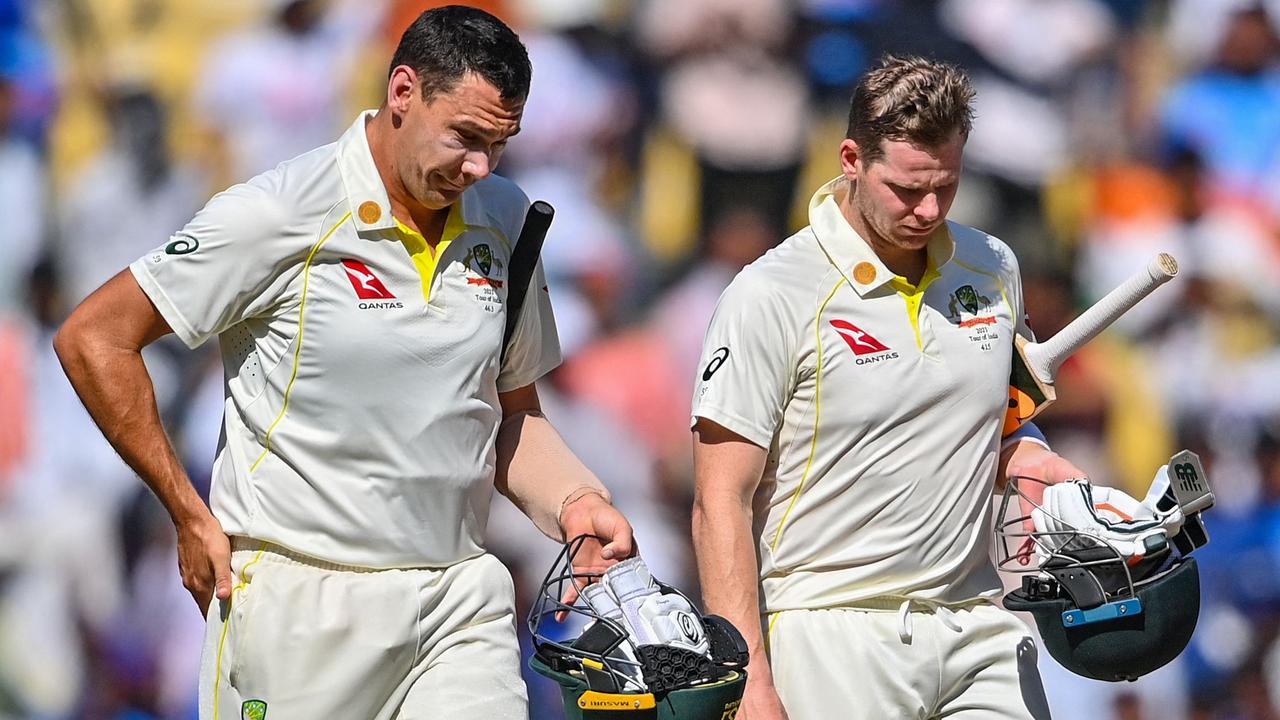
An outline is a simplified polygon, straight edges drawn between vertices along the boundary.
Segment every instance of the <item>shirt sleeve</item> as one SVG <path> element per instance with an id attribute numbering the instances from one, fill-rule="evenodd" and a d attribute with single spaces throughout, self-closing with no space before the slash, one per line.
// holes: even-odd
<path id="1" fill-rule="evenodd" d="M 285 229 L 284 212 L 277 194 L 271 191 L 270 182 L 259 177 L 248 183 L 237 185 L 215 196 L 188 224 L 172 236 L 169 241 L 130 264 L 130 270 L 153 304 L 184 343 L 193 348 L 238 322 L 255 315 L 278 300 L 291 278 L 290 270 L 302 268 L 293 256 L 306 253 L 308 238 L 294 237 Z"/>
<path id="2" fill-rule="evenodd" d="M 780 425 L 794 374 L 796 324 L 790 318 L 778 294 L 760 274 L 749 269 L 738 276 L 721 297 L 706 334 L 694 390 L 691 425 L 701 417 L 710 420 L 764 448 L 769 448 Z"/>
<path id="3" fill-rule="evenodd" d="M 520 317 L 510 340 L 497 383 L 499 392 L 507 392 L 531 384 L 556 367 L 561 363 L 561 352 L 545 274 L 540 260 L 531 278 Z"/>
<path id="4" fill-rule="evenodd" d="M 1008 288 L 1008 298 L 1015 332 L 1030 341 L 1035 341 L 1035 335 L 1031 328 L 1027 311 L 1024 303 L 1023 286 L 1018 260 L 1010 248 L 1003 246 L 1002 251 L 1006 258 L 1003 270 L 1005 274 L 1004 281 Z"/>

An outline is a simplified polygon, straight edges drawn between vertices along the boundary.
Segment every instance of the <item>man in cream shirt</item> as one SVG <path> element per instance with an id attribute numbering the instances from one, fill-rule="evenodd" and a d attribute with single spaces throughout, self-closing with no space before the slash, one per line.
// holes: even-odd
<path id="1" fill-rule="evenodd" d="M 361 115 L 337 143 L 316 149 L 219 194 L 181 231 L 88 297 L 61 329 L 54 344 L 72 382 L 105 435 L 166 506 L 176 525 L 182 579 L 208 617 L 201 684 L 201 718 L 526 718 L 510 575 L 484 548 L 487 512 L 495 484 L 551 538 L 597 535 L 583 562 L 600 567 L 632 553 L 631 529 L 597 479 L 571 454 L 541 412 L 533 382 L 561 361 L 550 306 L 539 271 L 504 360 L 502 346 L 511 254 L 529 201 L 517 187 L 490 173 L 519 125 L 531 73 L 525 48 L 509 28 L 482 11 L 453 6 L 424 12 L 406 32 L 392 60 L 384 106 Z M 210 512 L 191 486 L 161 426 L 140 348 L 170 331 L 192 347 L 217 336 L 227 376 L 224 434 L 214 472 Z"/>
<path id="2" fill-rule="evenodd" d="M 1001 439 L 1014 335 L 1026 330 L 1017 261 L 1006 245 L 985 233 L 945 220 L 959 181 L 963 146 L 970 127 L 972 88 L 958 69 L 916 58 L 890 58 L 863 78 L 854 94 L 849 136 L 839 148 L 843 174 L 817 191 L 810 204 L 810 225 L 742 271 L 723 295 L 708 331 L 693 406 L 697 492 L 694 511 L 695 546 L 708 610 L 724 615 L 744 630 L 753 652 L 741 719 L 750 720 L 840 718 L 1048 718 L 1035 666 L 1034 645 L 1021 622 L 989 604 L 1001 586 L 989 556 L 992 490 L 1007 472 L 1061 480 L 1081 474 L 1031 433 Z"/>

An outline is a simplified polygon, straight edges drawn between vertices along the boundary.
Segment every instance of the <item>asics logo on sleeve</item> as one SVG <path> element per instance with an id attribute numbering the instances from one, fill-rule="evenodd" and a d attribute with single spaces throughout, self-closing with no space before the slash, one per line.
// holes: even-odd
<path id="1" fill-rule="evenodd" d="M 345 259 L 341 261 L 348 278 L 359 299 L 394 299 L 395 297 L 386 287 L 379 278 L 370 271 L 368 267 L 358 261 L 350 259 Z"/>
<path id="2" fill-rule="evenodd" d="M 729 355 L 729 349 L 726 347 L 720 347 L 715 352 L 702 374 L 702 379 L 704 382 L 709 381 L 718 369 L 726 362 Z"/>

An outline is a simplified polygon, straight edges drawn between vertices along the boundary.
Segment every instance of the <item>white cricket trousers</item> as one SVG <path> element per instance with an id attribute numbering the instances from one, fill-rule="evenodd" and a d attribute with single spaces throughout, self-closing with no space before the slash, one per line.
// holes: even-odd
<path id="1" fill-rule="evenodd" d="M 527 720 L 527 694 L 521 675 L 515 625 L 513 584 L 508 571 L 495 557 L 486 554 L 445 568 L 372 570 L 325 563 L 270 544 L 235 538 L 232 559 L 234 588 L 230 603 L 213 602 L 208 616 L 200 683 L 200 720 L 423 720 L 433 718 L 456 720 Z"/>
<path id="2" fill-rule="evenodd" d="M 769 656 L 776 687 L 791 720 L 1048 720 L 1050 715 L 1036 664 L 1036 646 L 1025 625 L 1012 615 L 987 603 L 954 608 L 893 601 L 880 609 L 835 609 L 786 611 L 769 615 Z"/>

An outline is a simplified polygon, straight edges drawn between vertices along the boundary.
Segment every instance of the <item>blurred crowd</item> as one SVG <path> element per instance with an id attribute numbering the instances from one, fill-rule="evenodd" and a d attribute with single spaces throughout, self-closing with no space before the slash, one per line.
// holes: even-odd
<path id="1" fill-rule="evenodd" d="M 884 52 L 916 53 L 955 62 L 970 70 L 979 93 L 965 176 L 952 218 L 1002 236 L 1021 258 L 1032 326 L 1045 337 L 1163 249 L 1180 258 L 1182 274 L 1063 367 L 1057 405 L 1038 419 L 1052 445 L 1102 481 L 1141 497 L 1156 468 L 1183 446 L 1203 457 L 1219 501 L 1207 518 L 1213 542 L 1200 552 L 1204 605 L 1193 646 L 1176 663 L 1134 684 L 1113 686 L 1072 677 L 1041 654 L 1041 667 L 1056 718 L 1110 720 L 1275 720 L 1280 717 L 1280 88 L 1279 0 L 493 0 L 475 3 L 511 22 L 528 45 L 535 71 L 522 129 L 498 170 L 558 209 L 544 252 L 566 362 L 540 385 L 544 406 L 570 444 L 612 489 L 657 576 L 696 594 L 688 527 L 692 489 L 688 412 L 703 331 L 721 291 L 738 270 L 802 225 L 811 191 L 836 174 L 851 82 Z M 0 0 L 0 718 L 193 719 L 203 619 L 178 579 L 172 528 L 164 512 L 100 437 L 60 371 L 49 340 L 59 322 L 88 292 L 181 227 L 214 192 L 338 136 L 358 110 L 381 103 L 390 53 L 402 29 L 430 3 L 419 0 Z M 160 342 L 146 356 L 167 426 L 195 482 L 206 489 L 222 417 L 222 374 L 215 349 Z M 499 497 L 490 524 L 491 545 L 511 566 L 525 607 L 558 549 Z M 561 718 L 557 689 L 531 675 L 532 719 Z"/>

